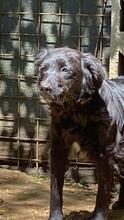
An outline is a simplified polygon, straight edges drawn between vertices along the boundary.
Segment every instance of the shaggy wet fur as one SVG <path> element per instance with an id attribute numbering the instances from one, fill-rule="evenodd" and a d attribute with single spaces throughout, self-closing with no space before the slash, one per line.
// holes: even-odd
<path id="1" fill-rule="evenodd" d="M 38 67 L 39 72 L 38 81 L 38 87 L 40 95 L 46 100 L 51 110 L 52 123 L 51 126 L 51 151 L 50 155 L 51 171 L 51 186 L 50 209 L 50 220 L 63 220 L 62 205 L 62 191 L 67 159 L 69 153 L 74 143 L 78 144 L 80 146 L 80 150 L 87 151 L 88 155 L 96 164 L 98 172 L 98 191 L 96 199 L 96 205 L 93 213 L 90 219 L 95 220 L 107 220 L 107 212 L 109 207 L 110 197 L 110 193 L 115 177 L 119 179 L 121 184 L 119 198 L 114 207 L 115 208 L 124 208 L 124 78 L 122 77 L 113 80 L 105 79 L 105 70 L 99 61 L 95 57 L 90 54 L 84 54 L 78 51 L 68 48 L 58 48 L 54 49 L 41 51 L 36 59 L 36 64 Z"/>

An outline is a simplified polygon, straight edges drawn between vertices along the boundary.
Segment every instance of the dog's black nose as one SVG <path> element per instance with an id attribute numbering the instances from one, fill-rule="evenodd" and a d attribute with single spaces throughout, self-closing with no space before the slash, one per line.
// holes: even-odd
<path id="1" fill-rule="evenodd" d="M 46 92 L 51 92 L 52 90 L 53 89 L 49 86 L 42 86 L 41 84 L 40 89 L 41 91 Z"/>

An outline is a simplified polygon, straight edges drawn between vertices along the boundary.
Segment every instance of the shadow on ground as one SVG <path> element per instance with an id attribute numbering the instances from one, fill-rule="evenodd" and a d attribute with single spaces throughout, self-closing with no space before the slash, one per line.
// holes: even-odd
<path id="1" fill-rule="evenodd" d="M 86 220 L 90 217 L 91 213 L 87 211 L 78 211 L 80 212 L 72 211 L 74 212 L 70 212 L 70 214 L 65 216 L 64 220 L 76 220 L 74 219 L 79 220 Z"/>
<path id="2" fill-rule="evenodd" d="M 14 171 L 5 169 L 0 169 L 0 220 L 48 220 L 49 210 L 49 180 L 44 179 L 40 177 L 35 176 L 35 177 L 27 175 L 24 173 L 18 171 Z M 92 211 L 94 207 L 96 195 L 96 186 L 89 189 L 84 189 L 80 188 L 76 185 L 71 185 L 67 186 L 65 183 L 64 190 L 64 205 L 63 209 L 64 215 L 64 220 L 86 220 L 90 216 Z M 121 211 L 116 211 L 110 212 L 108 220 L 124 220 L 124 210 L 119 210 Z M 79 211 L 83 209 L 85 211 Z"/>

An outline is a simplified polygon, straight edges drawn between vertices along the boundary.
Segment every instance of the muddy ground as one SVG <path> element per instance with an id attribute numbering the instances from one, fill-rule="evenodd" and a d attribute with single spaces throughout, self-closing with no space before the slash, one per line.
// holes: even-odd
<path id="1" fill-rule="evenodd" d="M 0 220 L 47 220 L 49 211 L 49 180 L 39 177 L 30 176 L 22 172 L 5 169 L 0 169 L 0 200 Z M 64 216 L 65 216 L 64 220 L 82 220 L 87 219 L 94 207 L 95 200 L 96 194 L 96 186 L 92 185 L 89 189 L 83 189 L 81 186 L 73 184 L 69 185 L 66 182 L 64 189 Z M 117 211 L 111 212 L 110 210 L 109 220 L 124 220 L 124 211 Z"/>

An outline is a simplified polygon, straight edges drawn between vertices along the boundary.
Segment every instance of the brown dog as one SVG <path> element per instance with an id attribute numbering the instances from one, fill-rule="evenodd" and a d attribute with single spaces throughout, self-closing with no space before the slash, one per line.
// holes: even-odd
<path id="1" fill-rule="evenodd" d="M 82 54 L 81 52 L 68 48 L 55 48 L 57 49 L 45 50 L 38 55 L 36 59 L 36 64 L 39 68 L 38 87 L 41 97 L 42 95 L 49 105 L 51 109 L 52 124 L 51 131 L 51 188 L 50 211 L 50 220 L 63 220 L 62 207 L 62 191 L 64 180 L 64 176 L 68 154 L 74 142 L 76 142 L 81 146 L 81 150 L 87 151 L 90 158 L 94 159 L 98 170 L 98 190 L 95 209 L 91 218 L 93 220 L 106 220 L 110 199 L 110 192 L 115 173 L 119 177 L 121 184 L 119 199 L 116 205 L 124 209 L 124 128 L 124 81 L 123 77 L 119 80 L 111 80 L 105 79 L 105 70 L 99 61 L 95 57 L 90 54 Z"/>

